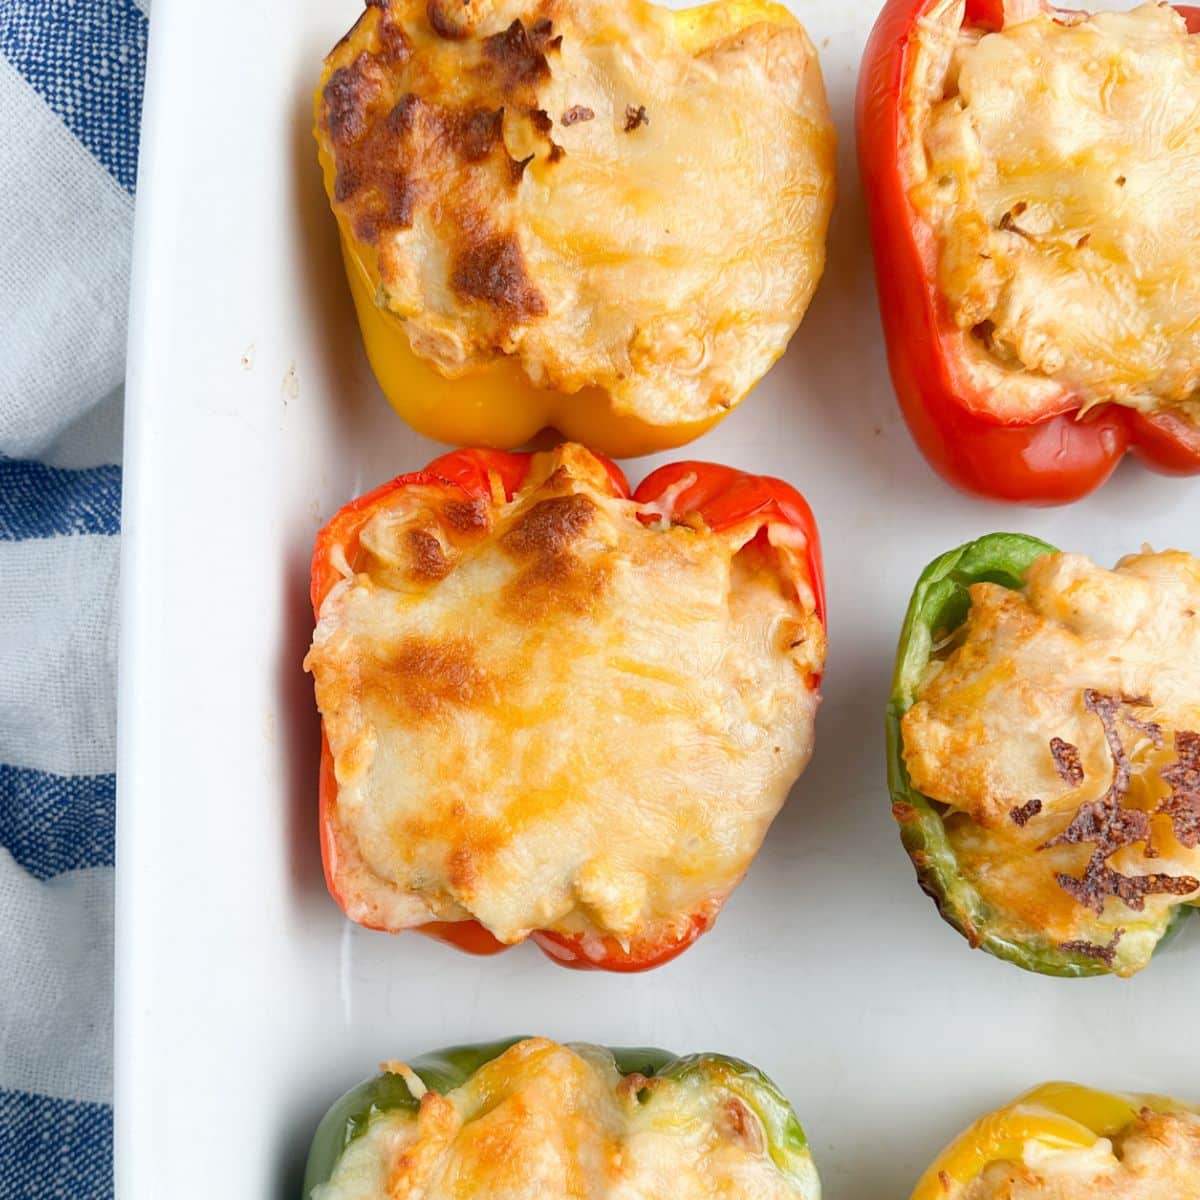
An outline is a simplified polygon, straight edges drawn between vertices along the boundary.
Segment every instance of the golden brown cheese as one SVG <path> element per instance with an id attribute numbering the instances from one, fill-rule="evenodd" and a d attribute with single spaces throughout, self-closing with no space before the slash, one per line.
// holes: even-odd
<path id="1" fill-rule="evenodd" d="M 1200 1117 L 1190 1113 L 1156 1113 L 1146 1108 L 1138 1115 L 1134 1124 L 1115 1140 L 1101 1139 L 1092 1148 L 1075 1150 L 1054 1149 L 1036 1141 L 1028 1141 L 1022 1160 L 992 1163 L 966 1187 L 954 1190 L 955 1200 L 1162 1200 L 1197 1200 L 1200 1196 Z"/>
<path id="2" fill-rule="evenodd" d="M 815 51 L 800 25 L 779 5 L 745 6 L 764 18 L 732 35 L 712 37 L 719 22 L 704 10 L 679 15 L 639 0 L 392 0 L 374 4 L 329 57 L 317 131 L 343 229 L 378 265 L 381 305 L 403 320 L 412 348 L 450 378 L 468 373 L 500 355 L 513 357 L 535 385 L 572 394 L 586 388 L 605 389 L 619 409 L 658 423 L 702 421 L 735 404 L 782 353 L 808 305 L 823 268 L 825 235 L 833 199 L 834 137 Z"/>
<path id="3" fill-rule="evenodd" d="M 902 724 L 905 761 L 915 788 L 951 809 L 945 825 L 960 862 L 984 895 L 1026 927 L 1042 928 L 1062 942 L 1074 941 L 1089 922 L 1129 929 L 1143 914 L 1154 917 L 1165 905 L 1196 897 L 1200 866 L 1200 562 L 1186 553 L 1173 551 L 1129 556 L 1109 572 L 1079 554 L 1051 554 L 1032 563 L 1022 592 L 987 583 L 973 585 L 967 620 L 943 655 L 933 661 Z M 1106 889 L 1107 875 L 1093 888 L 1065 889 L 1055 877 L 1061 872 L 1082 880 L 1101 844 L 1081 824 L 1123 779 L 1114 814 L 1138 810 L 1150 843 L 1130 826 L 1119 836 L 1113 818 L 1099 820 L 1118 845 L 1106 862 L 1115 872 L 1135 877 L 1155 874 L 1193 881 L 1134 898 L 1134 910 Z"/>
<path id="4" fill-rule="evenodd" d="M 567 446 L 536 458 L 528 482 L 509 504 L 446 502 L 442 493 L 410 488 L 365 527 L 358 570 L 335 587 L 324 603 L 308 659 L 336 768 L 339 889 L 353 918 L 395 930 L 434 920 L 477 919 L 504 942 L 515 942 L 537 928 L 588 934 L 680 936 L 691 913 L 711 911 L 739 881 L 810 754 L 825 636 L 807 589 L 748 525 L 718 534 L 652 519 L 634 502 L 612 496 L 602 464 L 581 447 Z"/>
<path id="5" fill-rule="evenodd" d="M 588 1197 L 596 1200 L 670 1196 L 675 1200 L 713 1200 L 736 1197 L 758 1200 L 818 1200 L 815 1170 L 803 1180 L 786 1174 L 772 1162 L 761 1121 L 738 1096 L 702 1079 L 662 1080 L 620 1076 L 609 1054 L 580 1046 L 578 1051 L 539 1038 L 517 1044 L 481 1069 L 463 1086 L 445 1095 L 425 1092 L 417 1121 L 401 1111 L 374 1118 L 368 1130 L 345 1151 L 330 1182 L 315 1190 L 313 1200 L 480 1200 L 541 1200 L 548 1197 Z"/>
<path id="6" fill-rule="evenodd" d="M 1188 35 L 1184 19 L 1166 4 L 1147 3 L 1132 11 L 1066 18 L 1042 13 L 991 34 L 959 28 L 964 5 L 944 2 L 922 36 L 922 77 L 927 87 L 912 116 L 913 201 L 938 239 L 938 282 L 959 327 L 968 332 L 974 372 L 998 415 L 1021 417 L 1066 387 L 1085 407 L 1109 401 L 1147 412 L 1166 408 L 1200 422 L 1200 170 L 1200 36 Z"/>

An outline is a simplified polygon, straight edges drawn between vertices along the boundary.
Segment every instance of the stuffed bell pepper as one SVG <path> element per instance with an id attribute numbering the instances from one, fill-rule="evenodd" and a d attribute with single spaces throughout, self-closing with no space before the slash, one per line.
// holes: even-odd
<path id="1" fill-rule="evenodd" d="M 321 161 L 367 352 L 385 395 L 414 429 L 444 442 L 512 449 L 548 425 L 607 454 L 626 456 L 677 446 L 698 436 L 734 408 L 785 350 L 821 278 L 834 191 L 834 135 L 815 49 L 793 15 L 771 0 L 726 0 L 679 12 L 638 0 L 581 0 L 555 5 L 529 0 L 370 0 L 362 18 L 329 55 L 316 95 L 316 129 Z"/>
<path id="2" fill-rule="evenodd" d="M 566 444 L 544 454 L 456 451 L 351 503 L 318 535 L 311 593 L 318 624 L 306 665 L 314 676 L 324 735 L 320 793 L 321 836 L 328 887 L 350 918 L 389 932 L 417 928 L 476 952 L 491 952 L 529 938 L 563 964 L 636 971 L 668 960 L 708 929 L 747 868 L 810 754 L 826 646 L 819 545 L 809 506 L 788 484 L 711 464 L 681 463 L 656 470 L 632 495 L 618 468 L 577 445 Z"/>
<path id="3" fill-rule="evenodd" d="M 707 1200 L 715 1196 L 752 1196 L 759 1200 L 820 1200 L 819 1180 L 804 1133 L 788 1102 L 762 1073 L 740 1060 L 709 1054 L 680 1058 L 656 1049 L 609 1049 L 587 1044 L 562 1045 L 543 1039 L 527 1039 L 445 1051 L 407 1064 L 385 1063 L 381 1075 L 349 1092 L 328 1112 L 315 1134 L 304 1182 L 304 1200 L 537 1200 L 543 1197 L 671 1197 L 675 1200 Z"/>
<path id="4" fill-rule="evenodd" d="M 1083 496 L 1104 481 L 1127 450 L 1166 474 L 1200 473 L 1200 187 L 1200 9 L 1147 2 L 1129 12 L 1087 14 L 1032 0 L 886 0 L 865 55 L 859 89 L 859 154 L 870 216 L 881 308 L 893 381 L 908 424 L 928 460 L 948 480 L 973 493 L 1016 502 L 1061 503 Z"/>
<path id="5" fill-rule="evenodd" d="M 922 886 L 971 944 L 1032 971 L 1055 975 L 1132 974 L 1145 966 L 1162 940 L 1200 899 L 1200 561 L 1180 551 L 1131 554 L 1110 571 L 1024 535 L 995 534 L 965 545 L 934 561 L 918 580 L 902 635 L 888 716 L 888 762 L 893 811 Z"/>
<path id="6" fill-rule="evenodd" d="M 921 1179 L 911 1200 L 1135 1200 L 1194 1200 L 1200 1192 L 1200 1111 L 1193 1105 L 1158 1096 L 1109 1093 L 1069 1083 L 1049 1083 L 1034 1089 L 1010 1105 L 980 1119 L 944 1151 Z"/>

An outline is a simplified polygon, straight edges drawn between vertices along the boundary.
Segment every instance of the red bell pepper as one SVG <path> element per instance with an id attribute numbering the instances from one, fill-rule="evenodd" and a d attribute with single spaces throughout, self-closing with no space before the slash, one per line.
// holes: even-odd
<path id="1" fill-rule="evenodd" d="M 757 527 L 755 537 L 766 538 L 773 528 L 781 542 L 792 532 L 804 556 L 795 562 L 797 584 L 811 590 L 818 618 L 825 623 L 825 600 L 819 536 L 811 509 L 798 491 L 780 480 L 752 475 L 721 465 L 684 461 L 655 470 L 632 494 L 631 500 L 648 508 L 642 520 L 702 525 L 714 534 L 752 521 Z M 511 500 L 523 485 L 534 455 L 465 448 L 439 457 L 421 471 L 402 475 L 345 506 L 318 534 L 312 563 L 311 598 L 316 619 L 330 590 L 345 577 L 339 566 L 343 561 L 353 568 L 360 551 L 360 535 L 373 516 L 406 486 L 442 487 L 471 499 L 482 498 L 497 504 Z M 611 937 L 587 938 L 552 930 L 536 930 L 530 937 L 555 963 L 574 968 L 636 973 L 674 959 L 713 925 L 723 901 L 714 900 L 692 915 L 685 935 L 673 940 L 635 939 L 627 949 Z M 323 734 L 319 790 L 320 841 L 327 889 L 343 909 L 346 905 L 336 878 L 337 842 L 334 814 L 338 791 L 331 748 Z M 476 955 L 494 954 L 509 948 L 475 920 L 424 924 L 416 931 Z M 630 497 L 629 486 L 620 468 L 602 457 L 615 496 Z"/>
<path id="2" fill-rule="evenodd" d="M 1064 387 L 1037 418 L 1019 423 L 988 417 L 977 383 L 966 368 L 964 340 L 968 335 L 957 327 L 937 286 L 937 245 L 934 231 L 912 203 L 904 165 L 909 135 L 905 117 L 916 91 L 917 31 L 939 0 L 886 0 L 866 49 L 859 81 L 857 116 L 858 151 L 871 228 L 879 296 L 891 374 L 902 410 L 919 447 L 941 476 L 968 492 L 1012 502 L 1052 504 L 1076 500 L 1102 484 L 1128 450 L 1160 473 L 1200 474 L 1200 427 L 1167 412 L 1148 414 L 1107 403 L 1080 417 L 1080 400 Z M 992 31 L 1040 12 L 1063 12 L 1040 0 L 966 0 L 965 23 Z M 1200 8 L 1176 6 L 1193 33 L 1200 32 Z"/>

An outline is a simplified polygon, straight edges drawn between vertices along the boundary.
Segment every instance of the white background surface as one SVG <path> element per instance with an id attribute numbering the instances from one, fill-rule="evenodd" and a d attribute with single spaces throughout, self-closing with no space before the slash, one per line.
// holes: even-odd
<path id="1" fill-rule="evenodd" d="M 316 528 L 350 497 L 440 452 L 408 431 L 382 400 L 362 355 L 310 138 L 310 93 L 324 52 L 358 14 L 356 0 L 156 0 L 143 143 L 128 400 L 118 854 L 117 1193 L 120 1200 L 297 1200 L 306 1144 L 325 1106 L 384 1059 L 511 1033 L 737 1053 L 768 1070 L 792 1100 L 811 1138 L 829 1200 L 903 1200 L 932 1155 L 969 1119 L 1047 1076 L 1200 1097 L 1200 1046 L 1194 1020 L 1200 938 L 1190 929 L 1135 981 L 1042 979 L 968 949 L 919 891 L 888 811 L 882 721 L 896 636 L 914 577 L 934 554 L 987 531 L 1016 528 L 1108 561 L 1147 542 L 1199 550 L 1200 482 L 1165 480 L 1127 464 L 1099 495 L 1063 511 L 1018 510 L 963 499 L 934 477 L 908 440 L 886 377 L 854 151 L 851 97 L 875 0 L 799 0 L 793 5 L 820 49 L 840 139 L 840 190 L 825 280 L 787 357 L 727 423 L 683 453 L 782 476 L 806 491 L 823 529 L 832 637 L 816 756 L 716 928 L 675 963 L 638 978 L 562 971 L 530 946 L 478 961 L 416 936 L 387 937 L 348 924 L 323 889 L 315 826 L 318 726 L 302 661 L 311 631 L 307 564 Z M 635 483 L 660 459 L 625 463 Z"/>

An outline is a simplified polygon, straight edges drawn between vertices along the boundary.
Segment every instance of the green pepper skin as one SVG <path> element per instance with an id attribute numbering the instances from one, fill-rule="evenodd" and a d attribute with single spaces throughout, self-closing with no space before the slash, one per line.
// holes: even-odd
<path id="1" fill-rule="evenodd" d="M 307 1162 L 303 1190 L 304 1198 L 310 1197 L 313 1189 L 329 1180 L 344 1150 L 365 1133 L 373 1117 L 404 1108 L 416 1114 L 420 1104 L 411 1094 L 403 1078 L 397 1075 L 383 1073 L 347 1091 L 325 1114 L 314 1136 Z M 460 1086 L 476 1071 L 522 1039 L 515 1038 L 502 1041 L 451 1048 L 424 1056 L 409 1065 L 430 1090 L 444 1092 Z"/>
<path id="2" fill-rule="evenodd" d="M 964 623 L 970 606 L 969 586 L 986 580 L 1017 591 L 1023 586 L 1027 569 L 1038 557 L 1058 551 L 1053 546 L 1027 535 L 999 533 L 981 537 L 937 558 L 926 568 L 916 584 L 899 642 L 895 674 L 886 715 L 888 780 L 893 812 L 899 824 L 903 844 L 913 862 L 921 888 L 934 900 L 942 917 L 962 933 L 973 946 L 1029 971 L 1059 977 L 1087 977 L 1140 969 L 1191 910 L 1177 906 L 1159 931 L 1123 938 L 1112 968 L 1099 959 L 1061 948 L 1049 939 L 1035 935 L 1024 938 L 1005 937 L 995 929 L 996 914 L 961 870 L 945 830 L 942 807 L 913 787 L 905 766 L 900 721 L 914 703 L 919 684 L 939 642 Z"/>
<path id="3" fill-rule="evenodd" d="M 661 1078 L 682 1079 L 698 1074 L 707 1076 L 711 1083 L 735 1094 L 755 1112 L 763 1126 L 772 1160 L 781 1171 L 800 1184 L 812 1173 L 811 1153 L 804 1130 L 789 1103 L 772 1080 L 756 1067 L 734 1057 L 711 1054 L 699 1054 L 673 1059 L 663 1051 L 649 1051 L 667 1059 L 653 1074 Z M 630 1074 L 625 1065 L 646 1051 L 613 1050 L 613 1055 L 621 1074 Z M 650 1074 L 637 1067 L 639 1074 Z"/>
<path id="4" fill-rule="evenodd" d="M 656 1048 L 606 1048 L 620 1074 L 679 1080 L 701 1075 L 742 1099 L 761 1120 L 772 1160 L 781 1172 L 811 1190 L 816 1179 L 806 1135 L 788 1101 L 765 1074 L 742 1060 L 723 1055 L 703 1054 L 680 1057 Z M 402 1108 L 416 1115 L 419 1105 L 401 1076 L 384 1073 L 351 1089 L 332 1106 L 318 1126 L 308 1158 L 303 1188 L 303 1200 L 309 1200 L 314 1189 L 331 1179 L 344 1150 L 365 1132 L 375 1117 Z M 455 1047 L 415 1059 L 409 1066 L 430 1090 L 443 1094 L 462 1086 L 475 1072 L 526 1038 L 518 1037 L 496 1042 Z M 601 1049 L 577 1043 L 566 1043 L 573 1050 Z"/>

